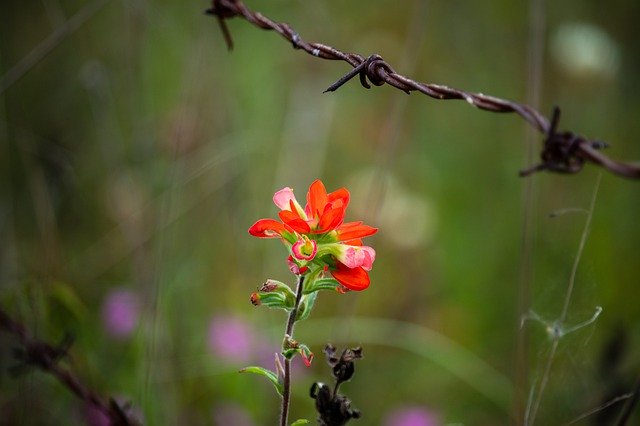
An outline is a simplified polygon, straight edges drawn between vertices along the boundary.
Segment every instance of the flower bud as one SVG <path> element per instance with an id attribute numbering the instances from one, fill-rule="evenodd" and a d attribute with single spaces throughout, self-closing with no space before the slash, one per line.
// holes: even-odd
<path id="1" fill-rule="evenodd" d="M 259 293 L 255 292 L 251 294 L 250 299 L 251 303 L 255 306 L 257 306 L 261 304 L 260 300 L 260 296 Z"/>
<path id="2" fill-rule="evenodd" d="M 314 357 L 313 353 L 307 345 L 300 343 L 293 339 L 289 335 L 285 335 L 283 342 L 283 348 L 282 355 L 287 359 L 292 359 L 296 354 L 300 354 L 306 367 L 310 367 L 311 364 Z"/>
<path id="3" fill-rule="evenodd" d="M 263 305 L 271 308 L 282 309 L 289 311 L 293 309 L 294 301 L 287 298 L 282 293 L 272 292 L 255 292 L 251 294 L 250 299 L 251 302 L 254 306 Z"/>
<path id="4" fill-rule="evenodd" d="M 296 275 L 301 275 L 308 271 L 308 266 L 302 266 L 302 267 L 294 260 L 293 256 L 289 255 L 287 259 L 287 264 L 291 272 Z"/>
<path id="5" fill-rule="evenodd" d="M 251 302 L 254 306 L 263 305 L 274 308 L 279 308 L 287 310 L 291 310 L 295 303 L 295 295 L 289 287 L 280 281 L 268 279 L 259 289 L 259 291 L 252 293 L 250 297 Z"/>
<path id="6" fill-rule="evenodd" d="M 313 260 L 316 254 L 318 249 L 316 241 L 310 239 L 304 234 L 299 240 L 294 243 L 291 249 L 293 256 L 297 259 L 303 261 L 308 261 Z"/>

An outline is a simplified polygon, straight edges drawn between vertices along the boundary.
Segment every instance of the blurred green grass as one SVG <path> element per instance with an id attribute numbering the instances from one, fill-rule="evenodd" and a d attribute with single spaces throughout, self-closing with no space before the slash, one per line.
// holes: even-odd
<path id="1" fill-rule="evenodd" d="M 344 63 L 321 61 L 295 51 L 278 37 L 237 20 L 228 22 L 237 47 L 229 54 L 214 19 L 203 15 L 207 2 L 139 1 L 109 3 L 2 94 L 0 109 L 0 276 L 2 305 L 44 338 L 56 340 L 67 330 L 77 337 L 72 350 L 73 368 L 100 392 L 131 400 L 149 424 L 216 424 L 215 414 L 229 405 L 247 410 L 255 424 L 273 424 L 278 404 L 267 382 L 235 373 L 242 366 L 211 351 L 207 339 L 212 318 L 236 317 L 271 347 L 249 354 L 260 362 L 278 347 L 284 315 L 252 307 L 247 297 L 265 278 L 290 279 L 279 242 L 253 240 L 245 230 L 257 219 L 276 215 L 270 196 L 283 186 L 293 186 L 300 198 L 313 178 L 322 178 L 330 190 L 346 185 L 353 194 L 348 220 L 363 220 L 381 228 L 371 243 L 378 252 L 370 289 L 360 294 L 321 294 L 312 319 L 297 328 L 300 338 L 308 337 L 318 355 L 325 341 L 365 345 L 365 357 L 345 391 L 365 416 L 361 424 L 378 424 L 393 407 L 416 404 L 438 413 L 444 423 L 505 424 L 513 411 L 503 394 L 486 395 L 455 374 L 456 360 L 436 362 L 376 333 L 375 321 L 395 321 L 407 334 L 416 326 L 445 337 L 512 382 L 518 329 L 517 298 L 522 259 L 524 208 L 531 216 L 532 309 L 548 319 L 558 315 L 585 218 L 576 213 L 549 219 L 547 214 L 563 208 L 587 208 L 599 171 L 589 166 L 577 176 L 533 175 L 531 204 L 523 204 L 524 181 L 516 175 L 526 164 L 525 126 L 516 116 L 483 113 L 462 102 L 439 102 L 417 94 L 409 96 L 385 86 L 366 91 L 354 82 L 329 95 L 321 92 L 348 69 Z M 364 54 L 379 53 L 402 73 L 417 79 L 524 101 L 527 92 L 528 6 L 523 2 L 431 2 L 351 1 L 295 2 L 279 1 L 246 4 L 279 21 L 289 22 L 305 39 Z M 638 368 L 640 240 L 638 184 L 604 173 L 568 319 L 571 325 L 589 317 L 597 304 L 605 309 L 597 324 L 564 338 L 538 417 L 539 424 L 568 421 L 600 404 L 615 385 L 627 393 Z M 640 7 L 632 1 L 610 1 L 604 14 L 598 1 L 569 1 L 547 4 L 540 110 L 563 107 L 563 127 L 612 143 L 608 153 L 614 158 L 638 160 L 640 57 L 635 44 Z M 3 371 L 0 384 L 0 406 L 9 424 L 56 424 L 85 422 L 84 408 L 56 383 L 37 372 L 14 380 Z M 5 1 L 0 4 L 0 69 L 3 75 L 86 1 L 44 0 L 40 2 Z M 609 35 L 621 61 L 613 75 L 582 74 L 561 65 L 551 48 L 560 28 L 575 22 L 587 23 Z M 111 292 L 123 288 L 139 297 L 139 322 L 132 335 L 118 339 L 107 332 L 101 311 Z M 315 416 L 307 390 L 314 380 L 328 380 L 328 371 L 319 356 L 314 367 L 294 384 L 293 418 Z M 549 345 L 542 326 L 532 323 L 529 378 L 538 380 Z M 628 340 L 615 366 L 602 359 L 609 341 L 620 342 Z M 432 340 L 411 342 L 421 348 Z M 3 349 L 3 365 L 11 362 Z"/>

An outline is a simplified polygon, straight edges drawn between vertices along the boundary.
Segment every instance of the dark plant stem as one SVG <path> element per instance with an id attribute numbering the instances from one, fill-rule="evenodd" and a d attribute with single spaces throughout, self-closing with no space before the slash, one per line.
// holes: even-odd
<path id="1" fill-rule="evenodd" d="M 342 382 L 338 381 L 337 380 L 333 390 L 333 396 L 332 400 L 334 400 L 335 401 L 338 394 L 339 388 Z"/>
<path id="2" fill-rule="evenodd" d="M 60 366 L 59 361 L 67 355 L 65 345 L 54 346 L 31 336 L 29 332 L 24 325 L 14 320 L 0 308 L 0 328 L 16 338 L 22 348 L 20 359 L 25 365 L 36 367 L 53 376 L 76 396 L 108 417 L 111 425 L 124 426 L 137 424 L 135 420 L 130 419 L 123 408 L 118 405 L 113 399 L 106 400 L 82 383 L 80 379 L 69 370 Z"/>
<path id="3" fill-rule="evenodd" d="M 280 426 L 286 426 L 288 422 L 288 417 L 290 401 L 291 373 L 291 360 L 286 358 L 285 357 L 284 364 L 283 392 L 280 419 Z M 297 284 L 295 301 L 294 306 L 289 315 L 285 331 L 284 339 L 288 339 L 292 338 L 298 309 L 299 307 L 303 292 L 304 284 L 304 275 L 299 275 Z"/>

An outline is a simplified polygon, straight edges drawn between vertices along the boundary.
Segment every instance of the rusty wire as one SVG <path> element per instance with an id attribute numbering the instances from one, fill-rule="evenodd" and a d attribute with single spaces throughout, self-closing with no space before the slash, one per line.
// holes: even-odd
<path id="1" fill-rule="evenodd" d="M 415 90 L 435 99 L 446 100 L 453 99 L 464 100 L 477 108 L 492 112 L 509 113 L 516 113 L 532 126 L 545 136 L 540 163 L 527 169 L 520 171 L 520 176 L 527 176 L 539 171 L 548 171 L 560 173 L 575 174 L 581 170 L 586 162 L 598 165 L 619 176 L 640 180 L 640 165 L 622 163 L 611 159 L 600 151 L 609 145 L 604 142 L 590 139 L 569 131 L 557 131 L 561 110 L 555 106 L 550 121 L 538 111 L 530 106 L 480 93 L 473 93 L 437 84 L 421 83 L 399 74 L 377 54 L 365 57 L 356 53 L 346 53 L 325 44 L 305 42 L 289 24 L 272 21 L 260 13 L 251 10 L 239 0 L 212 0 L 212 6 L 205 12 L 217 18 L 229 51 L 233 48 L 233 41 L 225 20 L 235 17 L 239 17 L 262 29 L 275 31 L 291 43 L 294 49 L 303 50 L 313 56 L 324 59 L 345 61 L 354 68 L 324 91 L 333 92 L 358 74 L 362 86 L 368 89 L 373 85 L 380 86 L 386 83 L 408 94 Z"/>

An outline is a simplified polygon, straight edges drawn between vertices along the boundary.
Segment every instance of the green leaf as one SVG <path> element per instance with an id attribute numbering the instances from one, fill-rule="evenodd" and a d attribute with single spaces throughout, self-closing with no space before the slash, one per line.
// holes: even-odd
<path id="1" fill-rule="evenodd" d="M 55 282 L 51 288 L 51 297 L 75 317 L 76 320 L 82 321 L 88 316 L 88 309 L 77 295 L 71 286 L 62 282 Z"/>
<path id="2" fill-rule="evenodd" d="M 290 425 L 293 426 L 297 426 L 307 424 L 311 423 L 310 422 L 310 421 L 306 419 L 299 419 L 297 420 Z"/>
<path id="3" fill-rule="evenodd" d="M 300 321 L 308 318 L 313 308 L 318 293 L 315 292 L 310 294 L 303 296 L 298 312 L 296 316 L 296 321 Z"/>
<path id="4" fill-rule="evenodd" d="M 284 395 L 283 394 L 283 385 L 279 382 L 277 374 L 267 369 L 261 367 L 255 366 L 251 366 L 240 369 L 240 373 L 248 372 L 264 376 L 271 382 L 280 396 Z"/>
<path id="5" fill-rule="evenodd" d="M 309 294 L 314 293 L 320 290 L 331 290 L 335 291 L 341 286 L 339 282 L 332 278 L 324 278 L 318 279 L 313 281 L 308 284 L 310 285 L 305 286 L 304 294 Z"/>

